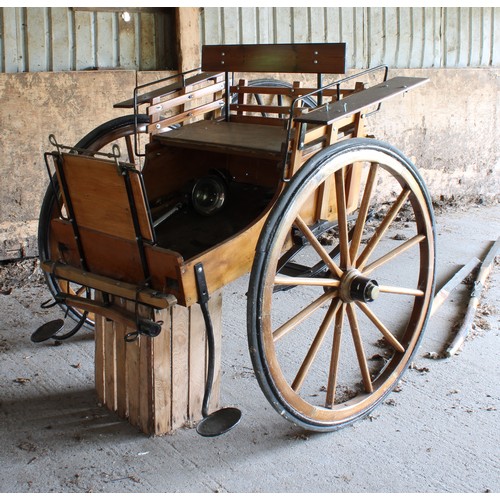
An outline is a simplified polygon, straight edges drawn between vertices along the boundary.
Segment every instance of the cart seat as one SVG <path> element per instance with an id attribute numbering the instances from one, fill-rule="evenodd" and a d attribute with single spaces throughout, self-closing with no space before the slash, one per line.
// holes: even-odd
<path id="1" fill-rule="evenodd" d="M 203 120 L 155 135 L 153 139 L 166 145 L 194 149 L 230 153 L 258 158 L 277 159 L 282 159 L 284 144 L 286 140 L 286 131 L 281 127 L 270 125 L 208 120 Z"/>

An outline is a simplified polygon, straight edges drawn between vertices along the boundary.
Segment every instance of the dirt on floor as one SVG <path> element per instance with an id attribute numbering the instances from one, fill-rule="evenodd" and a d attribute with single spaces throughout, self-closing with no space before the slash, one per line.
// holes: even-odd
<path id="1" fill-rule="evenodd" d="M 0 493 L 69 492 L 192 492 L 199 493 L 222 492 L 245 493 L 268 492 L 381 493 L 396 492 L 499 493 L 500 406 L 498 348 L 500 337 L 500 262 L 497 257 L 481 296 L 473 324 L 461 350 L 451 358 L 441 356 L 463 319 L 475 278 L 472 274 L 458 286 L 430 320 L 419 352 L 390 396 L 366 418 L 334 433 L 313 433 L 294 426 L 275 412 L 260 390 L 252 368 L 246 340 L 246 298 L 248 275 L 230 284 L 223 292 L 223 322 L 221 404 L 239 407 L 244 414 L 239 426 L 225 435 L 208 439 L 198 436 L 193 429 L 182 429 L 170 435 L 151 438 L 98 404 L 94 387 L 94 354 L 93 331 L 84 329 L 68 341 L 34 344 L 30 339 L 32 332 L 47 320 L 64 317 L 60 308 L 40 309 L 40 304 L 51 298 L 36 258 L 0 263 Z M 437 291 L 473 256 L 483 260 L 492 243 L 500 236 L 500 215 L 499 206 L 472 204 L 436 210 L 437 261 Z M 370 363 L 385 362 L 375 358 Z"/>

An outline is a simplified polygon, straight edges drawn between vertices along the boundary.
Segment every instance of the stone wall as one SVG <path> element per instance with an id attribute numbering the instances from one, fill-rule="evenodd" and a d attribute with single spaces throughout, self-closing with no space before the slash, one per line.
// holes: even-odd
<path id="1" fill-rule="evenodd" d="M 62 144 L 73 144 L 93 128 L 110 119 L 127 113 L 127 110 L 113 109 L 112 104 L 131 97 L 137 80 L 144 81 L 155 78 L 157 74 L 128 71 L 94 71 L 88 72 L 32 73 L 0 74 L 0 120 L 2 131 L 0 146 L 0 260 L 12 259 L 37 255 L 36 237 L 38 214 L 48 180 L 42 154 L 51 148 L 47 138 L 52 132 Z M 402 97 L 398 97 L 385 103 L 381 111 L 370 118 L 369 125 L 373 135 L 398 147 L 414 160 L 421 171 L 435 200 L 496 201 L 500 193 L 499 115 L 500 111 L 500 71 L 492 69 L 414 69 L 392 71 L 390 75 L 425 76 L 430 78 L 430 82 Z"/>

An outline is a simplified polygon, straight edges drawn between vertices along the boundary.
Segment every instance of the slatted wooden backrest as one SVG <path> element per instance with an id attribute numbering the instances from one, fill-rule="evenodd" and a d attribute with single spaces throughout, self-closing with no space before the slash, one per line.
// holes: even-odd
<path id="1" fill-rule="evenodd" d="M 313 43 L 311 44 L 269 44 L 247 45 L 223 45 L 203 46 L 202 51 L 202 69 L 206 71 L 222 71 L 226 73 L 228 83 L 232 74 L 269 73 L 271 80 L 277 74 L 312 73 L 317 74 L 317 86 L 321 86 L 322 74 L 344 74 L 346 70 L 346 43 Z M 247 79 L 240 79 L 230 87 L 230 95 L 235 96 L 227 108 L 231 114 L 225 118 L 240 122 L 283 126 L 289 118 L 291 111 L 290 105 L 293 100 L 316 89 L 317 87 L 301 89 L 301 82 L 294 82 L 293 87 L 289 81 L 287 87 L 268 82 L 250 86 Z"/>

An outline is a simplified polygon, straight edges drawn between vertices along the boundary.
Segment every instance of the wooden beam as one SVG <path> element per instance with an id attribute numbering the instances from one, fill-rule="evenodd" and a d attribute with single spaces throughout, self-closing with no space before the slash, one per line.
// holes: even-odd
<path id="1" fill-rule="evenodd" d="M 177 47 L 179 71 L 184 72 L 201 66 L 201 50 L 200 27 L 200 9 L 197 7 L 180 7 L 176 9 L 176 29 Z"/>

